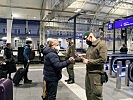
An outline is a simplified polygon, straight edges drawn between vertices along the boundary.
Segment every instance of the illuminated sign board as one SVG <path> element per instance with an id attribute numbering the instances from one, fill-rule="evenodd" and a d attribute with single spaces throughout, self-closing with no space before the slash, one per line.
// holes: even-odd
<path id="1" fill-rule="evenodd" d="M 108 23 L 108 30 L 112 30 L 113 28 L 113 24 L 112 23 Z"/>
<path id="2" fill-rule="evenodd" d="M 115 23 L 114 27 L 115 29 L 128 27 L 131 26 L 133 26 L 133 18 L 126 18 L 128 19 L 118 20 L 120 21 L 115 21 L 115 22 L 114 25 Z"/>

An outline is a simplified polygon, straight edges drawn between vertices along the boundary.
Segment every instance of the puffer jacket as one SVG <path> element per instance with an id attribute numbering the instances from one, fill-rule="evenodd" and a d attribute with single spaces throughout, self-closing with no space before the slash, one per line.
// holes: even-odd
<path id="1" fill-rule="evenodd" d="M 61 79 L 62 75 L 61 76 L 62 68 L 63 68 L 68 66 L 71 62 L 69 60 L 61 61 L 57 53 L 54 49 L 52 49 L 48 46 L 46 46 L 43 51 L 44 57 L 44 67 L 43 72 L 44 76 L 44 80 L 49 81 L 57 81 Z"/>

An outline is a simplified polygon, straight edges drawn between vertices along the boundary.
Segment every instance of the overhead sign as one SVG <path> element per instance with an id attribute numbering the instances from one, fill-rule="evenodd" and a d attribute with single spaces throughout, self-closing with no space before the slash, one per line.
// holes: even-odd
<path id="1" fill-rule="evenodd" d="M 126 18 L 128 19 L 118 20 L 120 21 L 115 21 L 115 22 L 114 25 L 115 23 L 114 27 L 115 29 L 128 27 L 131 26 L 133 26 L 133 18 Z"/>
<path id="2" fill-rule="evenodd" d="M 112 23 L 108 23 L 108 30 L 112 30 L 113 28 L 113 24 Z"/>

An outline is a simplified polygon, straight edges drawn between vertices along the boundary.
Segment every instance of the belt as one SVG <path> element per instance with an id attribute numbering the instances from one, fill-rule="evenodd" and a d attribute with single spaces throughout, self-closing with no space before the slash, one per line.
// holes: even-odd
<path id="1" fill-rule="evenodd" d="M 92 71 L 88 71 L 89 74 L 102 74 L 103 72 L 102 71 L 96 72 Z"/>

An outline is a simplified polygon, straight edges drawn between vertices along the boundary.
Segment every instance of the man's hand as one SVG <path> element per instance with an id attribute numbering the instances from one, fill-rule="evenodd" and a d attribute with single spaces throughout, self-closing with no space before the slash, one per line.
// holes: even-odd
<path id="1" fill-rule="evenodd" d="M 88 61 L 90 60 L 83 58 L 82 60 L 84 64 L 88 64 Z"/>
<path id="2" fill-rule="evenodd" d="M 71 62 L 75 62 L 75 61 L 74 57 L 70 57 L 69 60 Z"/>

